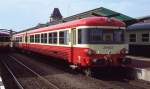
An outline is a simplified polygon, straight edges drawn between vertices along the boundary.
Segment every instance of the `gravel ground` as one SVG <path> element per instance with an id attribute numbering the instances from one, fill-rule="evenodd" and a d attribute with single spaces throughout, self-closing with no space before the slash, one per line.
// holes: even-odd
<path id="1" fill-rule="evenodd" d="M 100 76 L 100 78 L 95 78 L 87 77 L 81 74 L 72 74 L 69 72 L 68 71 L 67 66 L 64 65 L 66 64 L 57 63 L 51 62 L 51 59 L 48 59 L 44 57 L 32 57 L 32 59 L 29 55 L 29 57 L 21 55 L 22 54 L 14 54 L 12 55 L 18 57 L 20 61 L 21 61 L 32 68 L 34 70 L 39 73 L 50 81 L 57 85 L 61 87 L 61 89 L 149 89 L 150 85 L 149 84 L 145 85 L 144 84 L 148 82 L 140 83 L 139 81 L 135 80 L 125 81 L 127 80 L 121 79 L 120 80 L 113 78 L 112 79 L 113 75 L 106 75 L 105 78 L 101 78 L 104 76 Z M 107 77 L 107 76 L 111 76 L 112 77 Z M 139 82 L 140 84 L 140 85 L 138 84 Z M 109 80 L 107 79 L 110 78 Z"/>
<path id="2" fill-rule="evenodd" d="M 39 73 L 50 81 L 57 85 L 61 87 L 61 89 L 124 89 L 118 86 L 114 85 L 113 85 L 104 81 L 103 81 L 89 77 L 87 77 L 81 74 L 75 74 L 77 75 L 71 74 L 63 70 L 59 69 L 57 68 L 59 67 L 55 67 L 52 63 L 45 63 L 47 64 L 38 61 L 36 61 L 40 59 L 34 59 L 34 60 L 29 57 L 23 56 L 24 55 L 15 54 L 15 57 L 19 58 L 20 62 L 21 61 L 28 66 L 34 70 Z"/>

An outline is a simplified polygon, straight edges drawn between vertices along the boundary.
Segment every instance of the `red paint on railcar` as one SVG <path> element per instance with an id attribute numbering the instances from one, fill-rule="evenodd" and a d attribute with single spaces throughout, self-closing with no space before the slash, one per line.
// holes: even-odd
<path id="1" fill-rule="evenodd" d="M 75 47 L 69 46 L 68 47 L 64 46 L 54 46 L 47 44 L 39 44 L 33 43 L 35 44 L 29 43 L 20 43 L 16 44 L 16 47 L 26 50 L 36 52 L 45 55 L 52 56 L 54 57 L 63 59 L 70 63 L 84 67 L 100 66 L 113 65 L 117 66 L 120 65 L 118 59 L 124 57 L 120 53 L 114 54 L 94 54 L 89 56 L 85 51 L 85 50 L 89 50 L 89 48 L 83 47 L 84 48 L 79 47 Z M 74 21 L 69 22 L 56 25 L 42 28 L 37 29 L 21 33 L 16 34 L 13 36 L 19 36 L 26 35 L 28 36 L 32 34 L 37 33 L 45 32 L 57 30 L 69 28 L 72 28 L 80 26 L 108 26 L 121 27 L 125 27 L 125 25 L 124 23 L 120 21 L 115 19 L 111 19 L 106 17 L 88 17 L 90 18 L 86 18 Z M 92 61 L 92 59 L 95 59 L 95 61 L 99 61 L 100 64 L 94 64 L 94 63 L 90 61 Z M 102 61 L 100 60 L 104 60 L 105 62 Z"/>

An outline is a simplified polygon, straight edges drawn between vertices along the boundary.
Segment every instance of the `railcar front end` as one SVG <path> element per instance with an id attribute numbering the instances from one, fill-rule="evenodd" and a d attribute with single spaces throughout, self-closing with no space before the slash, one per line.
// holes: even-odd
<path id="1" fill-rule="evenodd" d="M 105 27 L 106 28 L 99 26 L 95 26 L 97 27 L 90 27 L 80 28 L 76 29 L 77 35 L 77 42 L 75 46 L 74 44 L 73 50 L 74 64 L 78 64 L 76 65 L 81 66 L 84 68 L 101 67 L 117 67 L 126 66 L 126 67 L 130 65 L 131 60 L 125 57 L 128 52 L 128 44 L 125 43 L 124 38 L 124 32 L 125 28 L 123 27 L 109 27 L 111 26 Z"/>

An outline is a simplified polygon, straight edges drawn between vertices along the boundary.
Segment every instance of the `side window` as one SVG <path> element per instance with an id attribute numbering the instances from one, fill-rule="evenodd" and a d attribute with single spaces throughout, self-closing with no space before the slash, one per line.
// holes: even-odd
<path id="1" fill-rule="evenodd" d="M 147 32 L 146 34 L 142 34 L 142 42 L 149 42 L 149 34 Z"/>
<path id="2" fill-rule="evenodd" d="M 16 37 L 16 42 L 19 42 L 19 37 Z"/>
<path id="3" fill-rule="evenodd" d="M 35 43 L 40 43 L 40 34 L 36 34 L 35 37 Z"/>
<path id="4" fill-rule="evenodd" d="M 57 32 L 56 32 L 49 33 L 49 37 L 48 35 L 49 40 L 49 44 L 56 44 L 57 42 Z"/>
<path id="5" fill-rule="evenodd" d="M 27 36 L 25 36 L 25 42 L 27 42 Z"/>
<path id="6" fill-rule="evenodd" d="M 136 34 L 129 34 L 129 42 L 136 42 Z"/>
<path id="7" fill-rule="evenodd" d="M 53 43 L 52 38 L 52 33 L 49 33 L 49 38 L 48 36 L 49 40 L 49 43 L 52 44 Z"/>
<path id="8" fill-rule="evenodd" d="M 43 33 L 42 35 L 41 33 L 41 43 L 47 43 L 47 33 Z"/>
<path id="9" fill-rule="evenodd" d="M 34 43 L 34 35 L 30 35 L 30 43 Z"/>
<path id="10" fill-rule="evenodd" d="M 82 35 L 82 30 L 80 28 L 78 31 L 78 44 L 81 44 L 82 38 L 81 33 Z"/>
<path id="11" fill-rule="evenodd" d="M 22 37 L 19 37 L 19 42 L 22 42 L 23 38 L 22 40 Z"/>
<path id="12" fill-rule="evenodd" d="M 68 42 L 68 31 L 60 31 L 59 34 L 59 44 L 67 44 Z"/>
<path id="13" fill-rule="evenodd" d="M 53 43 L 56 44 L 57 44 L 57 32 L 54 32 L 53 35 Z"/>

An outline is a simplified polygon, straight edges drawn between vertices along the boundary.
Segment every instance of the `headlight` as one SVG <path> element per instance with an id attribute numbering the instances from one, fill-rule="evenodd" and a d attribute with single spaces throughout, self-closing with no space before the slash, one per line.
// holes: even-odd
<path id="1" fill-rule="evenodd" d="M 97 60 L 96 58 L 91 61 L 94 63 L 96 63 L 98 59 Z"/>
<path id="2" fill-rule="evenodd" d="M 120 54 L 126 54 L 127 53 L 127 49 L 123 48 L 122 50 L 121 48 Z"/>
<path id="3" fill-rule="evenodd" d="M 93 55 L 95 52 L 94 51 L 90 49 L 86 49 L 85 52 L 87 55 Z"/>

